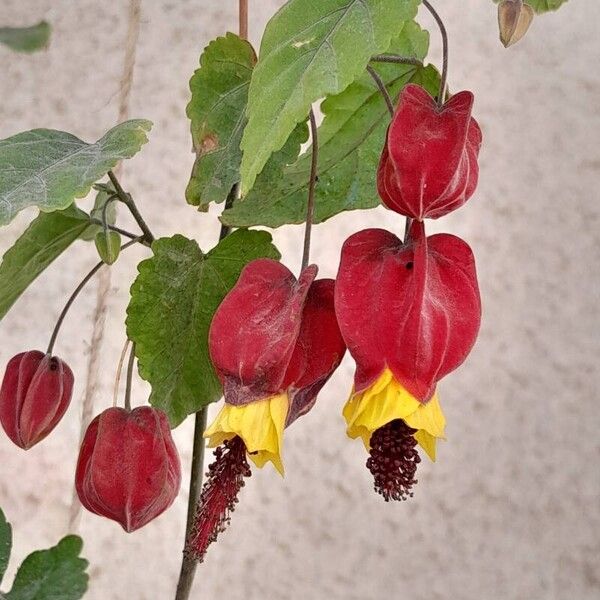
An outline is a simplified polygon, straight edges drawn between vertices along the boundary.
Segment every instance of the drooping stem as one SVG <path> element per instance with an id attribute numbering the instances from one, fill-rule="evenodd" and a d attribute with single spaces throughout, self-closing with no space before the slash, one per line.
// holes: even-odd
<path id="1" fill-rule="evenodd" d="M 309 114 L 309 119 L 311 135 L 312 148 L 310 176 L 308 190 L 306 218 L 302 261 L 301 266 L 302 271 L 308 265 L 310 253 L 311 236 L 312 230 L 312 225 L 314 214 L 314 201 L 317 178 L 318 152 L 318 139 L 317 126 L 314 112 L 311 107 Z"/>
<path id="2" fill-rule="evenodd" d="M 374 56 L 369 59 L 373 62 L 381 62 L 388 63 L 403 64 L 421 67 L 423 66 L 423 62 L 416 58 L 392 54 L 379 54 Z"/>
<path id="3" fill-rule="evenodd" d="M 116 194 L 119 198 L 127 207 L 138 224 L 144 235 L 145 240 L 151 244 L 155 239 L 153 235 L 138 209 L 131 195 L 124 191 L 113 171 L 108 171 L 108 175 L 115 189 Z"/>
<path id="4" fill-rule="evenodd" d="M 377 72 L 369 65 L 367 65 L 367 70 L 375 82 L 379 89 L 386 103 L 386 105 L 391 116 L 393 117 L 394 113 L 394 107 L 393 102 L 389 93 L 383 81 Z"/>
<path id="5" fill-rule="evenodd" d="M 444 24 L 441 18 L 437 12 L 433 7 L 428 0 L 422 0 L 424 5 L 432 15 L 439 27 L 442 39 L 443 53 L 443 61 L 442 72 L 437 102 L 439 108 L 444 104 L 448 73 L 448 56 L 449 52 L 448 43 L 448 35 Z"/>
<path id="6" fill-rule="evenodd" d="M 131 397 L 132 387 L 133 369 L 135 361 L 135 350 L 136 346 L 135 342 L 132 342 L 130 350 L 126 376 L 126 385 L 124 401 L 124 406 L 127 411 L 131 411 Z"/>
<path id="7" fill-rule="evenodd" d="M 63 322 L 68 312 L 74 301 L 86 285 L 105 263 L 101 261 L 93 267 L 77 286 L 67 301 L 58 318 L 50 338 L 46 353 L 51 355 L 59 332 Z M 140 238 L 137 238 L 122 245 L 121 251 L 138 242 Z"/>
<path id="8" fill-rule="evenodd" d="M 131 342 L 130 338 L 126 338 L 125 342 L 122 349 L 118 363 L 115 379 L 113 390 L 113 407 L 116 407 L 117 403 L 118 393 L 122 370 L 126 354 L 128 349 Z"/>

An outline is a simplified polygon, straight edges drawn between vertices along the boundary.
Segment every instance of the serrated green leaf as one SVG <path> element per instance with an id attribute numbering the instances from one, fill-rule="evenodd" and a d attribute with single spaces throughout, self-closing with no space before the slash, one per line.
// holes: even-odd
<path id="1" fill-rule="evenodd" d="M 279 258 L 279 253 L 273 245 L 269 234 L 261 231 L 238 230 L 228 236 L 207 254 L 203 254 L 196 242 L 179 235 L 158 240 L 151 245 L 155 256 L 138 264 L 139 274 L 132 287 L 126 322 L 128 337 L 135 343 L 140 375 L 152 385 L 150 403 L 166 412 L 173 426 L 177 426 L 186 416 L 221 398 L 221 387 L 209 357 L 208 344 L 208 331 L 214 313 L 228 291 L 232 288 L 245 264 L 259 257 Z"/>
<path id="2" fill-rule="evenodd" d="M 281 148 L 296 125 L 305 120 L 312 103 L 328 95 L 340 93 L 358 76 L 363 72 L 371 56 L 387 50 L 402 23 L 414 18 L 419 0 L 290 0 L 274 16 L 267 25 L 261 45 L 259 60 L 252 76 L 248 101 L 248 122 L 242 138 L 241 188 L 242 196 L 248 192 L 271 154 Z"/>
<path id="3" fill-rule="evenodd" d="M 0 43 L 4 44 L 15 51 L 27 53 L 31 53 L 45 48 L 48 44 L 50 36 L 51 30 L 49 23 L 42 21 L 33 26 L 20 28 L 4 27 L 0 27 Z"/>
<path id="4" fill-rule="evenodd" d="M 73 206 L 67 209 L 51 213 L 40 213 L 18 239 L 12 247 L 6 251 L 0 264 L 0 320 L 4 317 L 13 304 L 33 281 L 65 250 L 84 232 L 89 225 L 89 218 L 87 214 Z"/>
<path id="5" fill-rule="evenodd" d="M 567 0 L 524 0 L 526 4 L 530 5 L 536 13 L 545 13 L 551 11 L 555 11 L 562 7 L 561 6 L 567 2 Z M 496 4 L 500 2 L 500 0 L 493 0 Z"/>
<path id="6" fill-rule="evenodd" d="M 10 524 L 8 523 L 2 510 L 0 508 L 0 583 L 1 583 L 9 562 L 12 545 L 12 529 Z"/>
<path id="7" fill-rule="evenodd" d="M 18 212 L 29 206 L 36 206 L 45 213 L 66 208 L 76 199 L 87 195 L 93 183 L 102 177 L 122 159 L 133 157 L 147 141 L 147 133 L 153 125 L 148 120 L 131 120 L 120 124 L 110 130 L 97 142 L 89 144 L 68 133 L 54 130 L 38 129 L 22 133 L 0 141 L 0 226 L 9 223 Z"/>
<path id="8" fill-rule="evenodd" d="M 316 189 L 314 222 L 321 222 L 345 210 L 372 208 L 380 204 L 376 188 L 376 172 L 389 121 L 387 108 L 377 86 L 366 72 L 340 94 L 328 97 L 320 106 L 325 117 L 319 129 L 319 179 Z M 227 224 L 238 226 L 262 225 L 276 227 L 290 223 L 303 223 L 306 212 L 307 188 L 310 171 L 310 148 L 296 162 L 281 167 L 278 173 L 267 178 L 261 173 L 254 187 L 245 198 L 223 213 L 221 220 Z M 439 76 L 434 67 L 378 63 L 374 66 L 386 84 L 391 95 L 395 98 L 407 83 L 417 83 L 424 86 L 433 95 L 438 94 Z M 399 36 L 392 45 L 390 52 L 423 60 L 428 51 L 428 34 L 413 22 L 405 23 Z"/>
<path id="9" fill-rule="evenodd" d="M 107 201 L 114 193 L 112 186 L 107 186 L 107 189 L 103 188 L 98 190 L 95 198 L 94 205 L 90 213 L 90 219 L 102 220 L 102 216 L 104 206 Z M 111 201 L 106 210 L 106 221 L 108 225 L 115 225 L 117 218 L 117 201 Z M 80 238 L 86 241 L 94 241 L 97 233 L 103 229 L 101 225 L 95 224 L 91 224 L 83 233 Z"/>
<path id="10" fill-rule="evenodd" d="M 209 44 L 200 58 L 200 67 L 194 74 L 190 82 L 192 97 L 187 107 L 187 114 L 191 121 L 191 132 L 196 159 L 193 168 L 191 178 L 186 190 L 186 198 L 189 204 L 198 206 L 200 210 L 207 210 L 209 203 L 224 201 L 233 185 L 238 182 L 242 154 L 239 146 L 246 121 L 245 113 L 250 79 L 256 58 L 252 45 L 230 32 L 224 37 L 217 38 Z"/>
<path id="11" fill-rule="evenodd" d="M 88 561 L 79 557 L 83 544 L 81 538 L 72 535 L 64 538 L 55 546 L 47 550 L 36 551 L 28 556 L 19 568 L 11 591 L 5 594 L 6 600 L 79 600 L 87 590 L 88 576 L 85 571 L 88 565 Z"/>

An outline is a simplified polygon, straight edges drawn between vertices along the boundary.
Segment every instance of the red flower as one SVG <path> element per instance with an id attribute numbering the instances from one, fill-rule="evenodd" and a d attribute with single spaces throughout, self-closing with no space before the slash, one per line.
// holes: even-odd
<path id="1" fill-rule="evenodd" d="M 225 405 L 213 423 L 205 432 L 211 446 L 218 446 L 204 486 L 194 520 L 194 526 L 186 544 L 186 552 L 197 560 L 202 561 L 208 546 L 226 526 L 245 478 L 251 474 L 247 456 L 260 468 L 269 460 L 283 474 L 282 452 L 283 430 L 296 419 L 310 410 L 315 403 L 317 394 L 338 366 L 345 352 L 345 345 L 338 328 L 334 307 L 334 281 L 329 279 L 315 280 L 317 266 L 305 268 L 298 279 L 284 266 L 274 260 L 260 259 L 247 264 L 236 285 L 225 298 L 214 316 L 209 335 L 209 345 L 212 361 L 224 387 Z"/>
<path id="2" fill-rule="evenodd" d="M 76 489 L 81 502 L 89 511 L 116 521 L 128 532 L 138 529 L 157 517 L 173 503 L 179 491 L 181 479 L 180 462 L 165 413 L 155 408 L 145 406 L 129 411 L 115 407 L 107 409 L 95 418 L 88 427 L 80 451 L 76 473 Z"/>
<path id="3" fill-rule="evenodd" d="M 57 357 L 35 350 L 16 355 L 8 363 L 0 392 L 0 421 L 6 433 L 15 444 L 24 449 L 29 449 L 48 435 L 56 426 L 68 408 L 71 399 L 74 381 L 73 373 L 66 363 Z"/>
<path id="4" fill-rule="evenodd" d="M 394 116 L 390 126 L 378 169 L 377 181 L 379 194 L 387 207 L 405 216 L 421 220 L 425 218 L 438 218 L 462 206 L 473 194 L 477 185 L 479 169 L 477 159 L 482 139 L 480 128 L 471 115 L 473 93 L 465 91 L 456 94 L 440 108 L 432 97 L 420 86 L 409 84 L 403 90 Z"/>
<path id="5" fill-rule="evenodd" d="M 443 437 L 445 421 L 435 392 L 437 382 L 463 362 L 474 344 L 479 329 L 481 309 L 473 256 L 468 244 L 453 235 L 440 234 L 425 238 L 423 222 L 414 221 L 405 244 L 391 233 L 380 229 L 364 230 L 350 237 L 344 244 L 336 286 L 335 305 L 341 332 L 357 365 L 353 392 L 344 410 L 350 438 L 361 437 L 371 453 L 371 469 L 376 474 L 376 484 L 384 496 L 404 498 L 414 480 L 410 477 L 394 492 L 394 475 L 385 464 L 393 465 L 394 461 L 385 462 L 390 453 L 409 455 L 411 464 L 419 461 L 412 449 L 417 441 L 434 460 L 436 439 Z M 374 435 L 380 429 L 382 434 Z"/>
<path id="6" fill-rule="evenodd" d="M 318 393 L 341 361 L 345 348 L 336 320 L 334 308 L 334 281 L 326 279 L 314 281 L 318 268 L 313 265 L 306 268 L 297 280 L 288 268 L 273 259 L 258 259 L 245 267 L 236 285 L 225 298 L 214 316 L 209 335 L 209 345 L 212 361 L 224 387 L 225 406 L 206 434 L 212 447 L 238 435 L 243 439 L 253 461 L 260 467 L 270 460 L 282 474 L 281 447 L 284 428 L 312 407 Z"/>

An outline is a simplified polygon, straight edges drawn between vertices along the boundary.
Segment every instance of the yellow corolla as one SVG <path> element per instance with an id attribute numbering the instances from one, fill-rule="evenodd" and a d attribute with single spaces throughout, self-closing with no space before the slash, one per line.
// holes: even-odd
<path id="1" fill-rule="evenodd" d="M 353 391 L 343 410 L 343 415 L 347 424 L 347 434 L 351 438 L 361 437 L 367 450 L 370 450 L 370 441 L 372 433 L 394 420 L 401 419 L 411 428 L 417 430 L 414 437 L 430 458 L 435 462 L 436 452 L 436 439 L 444 439 L 445 418 L 438 401 L 437 392 L 427 403 L 422 403 L 408 392 L 394 377 L 387 367 L 378 378 L 369 388 L 357 393 Z"/>
<path id="2" fill-rule="evenodd" d="M 272 462 L 281 475 L 285 474 L 281 456 L 282 450 L 283 434 L 289 406 L 288 393 L 282 393 L 265 399 L 238 406 L 226 403 L 210 426 L 205 430 L 204 437 L 208 439 L 208 447 L 214 447 L 219 446 L 225 441 L 238 436 L 243 440 L 250 458 L 259 467 L 263 467 L 268 461 Z"/>

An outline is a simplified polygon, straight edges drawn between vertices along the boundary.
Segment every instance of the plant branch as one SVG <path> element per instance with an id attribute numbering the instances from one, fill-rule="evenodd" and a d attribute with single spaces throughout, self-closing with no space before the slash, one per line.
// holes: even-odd
<path id="1" fill-rule="evenodd" d="M 420 60 L 412 57 L 406 57 L 398 55 L 392 54 L 381 54 L 373 56 L 370 60 L 373 62 L 379 62 L 401 64 L 411 65 L 413 66 L 422 67 L 424 63 Z"/>
<path id="2" fill-rule="evenodd" d="M 59 332 L 63 322 L 68 312 L 74 301 L 86 285 L 93 277 L 98 272 L 101 267 L 105 265 L 104 261 L 101 261 L 93 267 L 77 286 L 67 301 L 58 318 L 50 338 L 46 353 L 51 355 Z M 139 238 L 130 241 L 121 246 L 121 250 L 123 250 L 138 242 Z"/>
<path id="3" fill-rule="evenodd" d="M 205 443 L 203 435 L 206 427 L 207 419 L 207 408 L 203 408 L 195 414 L 192 460 L 190 475 L 189 494 L 185 538 L 186 542 L 190 536 L 193 525 L 202 486 L 204 461 Z M 175 600 L 188 600 L 195 575 L 197 565 L 197 561 L 191 557 L 184 554 L 182 561 Z M 239 184 L 235 184 L 230 191 L 226 200 L 224 210 L 231 208 L 238 195 Z M 219 241 L 223 240 L 231 232 L 231 227 L 222 223 L 220 230 Z"/>
<path id="4" fill-rule="evenodd" d="M 144 237 L 133 233 L 113 225 L 106 224 L 107 229 L 114 231 L 128 238 L 148 247 L 152 245 Z M 89 221 L 93 224 L 104 226 L 102 220 L 91 217 Z"/>
<path id="5" fill-rule="evenodd" d="M 393 118 L 394 112 L 394 107 L 393 102 L 385 85 L 385 84 L 377 72 L 369 65 L 367 65 L 367 70 L 375 82 L 379 89 L 386 103 L 389 113 Z"/>
<path id="6" fill-rule="evenodd" d="M 309 114 L 309 118 L 311 134 L 311 146 L 312 150 L 311 161 L 311 167 L 308 191 L 307 206 L 303 251 L 301 269 L 302 270 L 308 265 L 310 252 L 311 237 L 314 212 L 314 202 L 315 190 L 318 177 L 317 173 L 318 159 L 318 139 L 317 126 L 314 112 L 311 107 Z"/>
<path id="7" fill-rule="evenodd" d="M 429 10 L 439 27 L 442 39 L 443 51 L 443 64 L 437 103 L 440 109 L 444 103 L 448 73 L 448 57 L 449 53 L 447 32 L 444 24 L 441 18 L 437 12 L 433 7 L 428 0 L 422 0 L 424 6 Z"/>
<path id="8" fill-rule="evenodd" d="M 124 191 L 113 171 L 108 171 L 108 175 L 115 189 L 115 191 L 120 200 L 126 205 L 142 231 L 144 235 L 145 240 L 151 244 L 155 239 L 153 235 L 138 209 L 131 195 Z"/>
<path id="9" fill-rule="evenodd" d="M 239 37 L 246 40 L 248 39 L 248 0 L 239 0 Z"/>

